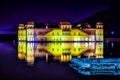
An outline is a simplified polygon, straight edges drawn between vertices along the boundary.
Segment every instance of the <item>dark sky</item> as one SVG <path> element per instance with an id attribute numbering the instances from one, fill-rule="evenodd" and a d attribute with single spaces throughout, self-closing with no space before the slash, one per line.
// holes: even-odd
<path id="1" fill-rule="evenodd" d="M 72 22 L 76 22 L 81 20 L 93 14 L 98 11 L 102 10 L 110 6 L 111 5 L 119 3 L 119 0 L 5 0 L 0 2 L 0 31 L 3 32 L 6 30 L 10 31 L 8 30 L 11 28 L 13 27 L 11 26 L 17 25 L 17 24 L 25 22 L 27 20 L 28 20 L 32 19 L 36 21 L 43 22 L 47 23 L 49 21 L 53 21 L 53 22 L 62 20 L 67 19 L 71 20 Z"/>

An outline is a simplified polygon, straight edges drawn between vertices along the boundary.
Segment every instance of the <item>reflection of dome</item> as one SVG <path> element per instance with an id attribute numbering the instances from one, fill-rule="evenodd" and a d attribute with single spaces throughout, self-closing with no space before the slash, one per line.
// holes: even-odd
<path id="1" fill-rule="evenodd" d="M 24 59 L 25 55 L 21 54 L 23 53 L 18 53 L 18 58 L 20 59 Z"/>
<path id="2" fill-rule="evenodd" d="M 99 25 L 103 25 L 104 24 L 100 21 L 99 21 L 95 24 Z"/>

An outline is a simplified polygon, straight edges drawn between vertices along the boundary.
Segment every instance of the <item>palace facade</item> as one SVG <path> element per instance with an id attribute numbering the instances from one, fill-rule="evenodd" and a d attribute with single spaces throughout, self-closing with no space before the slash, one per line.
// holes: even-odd
<path id="1" fill-rule="evenodd" d="M 47 25 L 46 28 L 34 28 L 35 24 L 34 26 L 34 22 L 27 22 L 27 24 L 19 24 L 18 29 L 18 41 L 103 41 L 104 38 L 103 33 L 103 23 L 101 22 L 97 22 L 96 24 L 96 28 L 81 28 L 81 26 L 78 30 L 78 28 L 72 28 L 72 24 L 69 22 L 60 22 L 59 24 L 59 28 L 49 28 Z"/>

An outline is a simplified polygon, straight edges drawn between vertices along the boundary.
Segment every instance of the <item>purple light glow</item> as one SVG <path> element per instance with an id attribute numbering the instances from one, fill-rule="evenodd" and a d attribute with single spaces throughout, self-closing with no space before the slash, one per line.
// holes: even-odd
<path id="1" fill-rule="evenodd" d="M 109 4 L 105 4 L 107 3 L 105 0 L 97 1 L 91 2 L 93 1 L 85 0 L 67 0 L 59 0 L 55 1 L 47 0 L 40 1 L 36 0 L 24 1 L 26 0 L 15 1 L 11 1 L 7 0 L 6 2 L 6 0 L 0 3 L 1 6 L 0 11 L 1 9 L 0 18 L 0 29 L 9 29 L 13 28 L 12 26 L 20 24 L 18 23 L 23 23 L 27 20 L 33 19 L 35 21 L 47 23 L 51 21 L 54 22 L 58 22 L 62 20 L 72 20 L 70 21 L 75 22 L 80 21 L 92 15 L 97 12 L 102 10 L 110 6 L 110 4 L 116 3 L 118 3 L 114 1 L 110 1 L 109 0 Z M 1 31 L 6 32 L 5 30 L 1 30 Z M 10 4 L 7 4 L 8 3 Z"/>
<path id="2" fill-rule="evenodd" d="M 17 32 L 13 32 L 7 31 L 8 32 L 4 31 L 0 31 L 0 34 L 17 34 Z"/>

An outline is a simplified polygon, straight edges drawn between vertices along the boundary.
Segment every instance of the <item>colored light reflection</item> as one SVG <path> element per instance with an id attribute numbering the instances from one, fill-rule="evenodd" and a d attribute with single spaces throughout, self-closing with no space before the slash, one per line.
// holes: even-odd
<path id="1" fill-rule="evenodd" d="M 21 59 L 25 59 L 28 63 L 32 63 L 32 64 L 34 63 L 36 58 L 40 58 L 45 57 L 47 62 L 48 61 L 51 59 L 54 60 L 59 60 L 61 62 L 67 62 L 69 61 L 74 57 L 82 58 L 80 56 L 84 55 L 85 56 L 87 57 L 85 58 L 103 58 L 103 42 L 98 43 L 94 42 L 76 42 L 72 43 L 74 42 L 68 43 L 60 42 L 44 43 L 34 43 L 30 42 L 32 43 L 26 42 L 18 42 L 18 58 Z"/>
<path id="2" fill-rule="evenodd" d="M 77 58 L 73 58 L 70 63 L 69 66 L 75 70 L 80 74 L 87 75 L 120 75 L 120 59 L 118 58 L 103 58 L 105 59 L 101 58 L 93 59 L 94 58 L 87 59 L 89 58 L 83 58 L 79 59 Z"/>
<path id="3" fill-rule="evenodd" d="M 27 47 L 26 42 L 19 42 L 18 45 L 18 58 L 20 59 L 24 59 L 27 53 L 26 50 L 26 45 Z"/>

